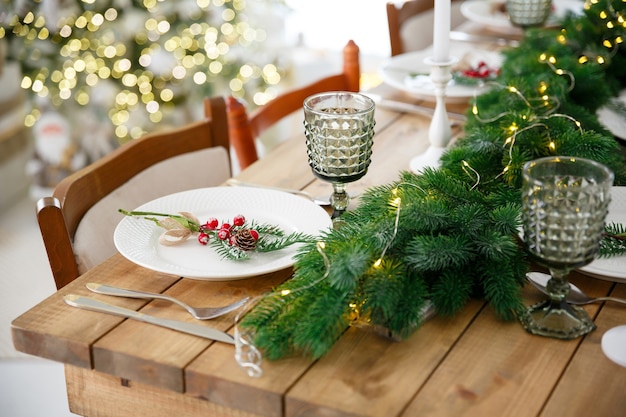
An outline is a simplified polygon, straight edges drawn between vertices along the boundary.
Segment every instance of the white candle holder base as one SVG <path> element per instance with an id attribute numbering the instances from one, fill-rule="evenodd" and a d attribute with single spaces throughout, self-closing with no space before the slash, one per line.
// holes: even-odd
<path id="1" fill-rule="evenodd" d="M 422 154 L 415 157 L 411 159 L 410 164 L 410 170 L 415 173 L 421 173 L 424 169 L 428 167 L 432 168 L 436 168 L 440 166 L 440 159 L 443 154 L 447 148 L 443 147 L 429 146 L 429 148 Z"/>
<path id="2" fill-rule="evenodd" d="M 410 163 L 410 168 L 413 172 L 417 173 L 421 171 L 426 167 L 431 167 L 436 168 L 440 166 L 440 159 L 451 139 L 451 129 L 445 103 L 446 91 L 447 85 L 452 78 L 451 71 L 451 67 L 459 61 L 456 57 L 450 57 L 449 60 L 441 62 L 435 62 L 431 56 L 423 61 L 431 67 L 431 72 L 430 77 L 435 87 L 436 104 L 429 130 L 429 139 L 430 145 L 426 152 L 413 158 Z"/>

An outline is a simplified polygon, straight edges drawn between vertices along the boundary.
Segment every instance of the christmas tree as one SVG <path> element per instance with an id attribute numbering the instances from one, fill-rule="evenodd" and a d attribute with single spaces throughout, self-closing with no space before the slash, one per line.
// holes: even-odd
<path id="1" fill-rule="evenodd" d="M 281 75 L 262 45 L 267 35 L 263 29 L 253 26 L 253 12 L 247 13 L 248 7 L 244 0 L 109 0 L 105 1 L 85 0 L 21 0 L 0 2 L 0 35 L 5 47 L 4 60 L 20 62 L 22 72 L 21 86 L 28 91 L 31 104 L 25 123 L 32 127 L 46 110 L 51 109 L 76 122 L 71 125 L 110 131 L 117 142 L 133 139 L 168 124 L 179 124 L 198 117 L 204 95 L 228 94 L 249 99 L 255 94 L 255 100 L 263 102 L 264 90 L 280 81 Z M 256 6 L 279 2 L 274 0 L 256 1 Z"/>

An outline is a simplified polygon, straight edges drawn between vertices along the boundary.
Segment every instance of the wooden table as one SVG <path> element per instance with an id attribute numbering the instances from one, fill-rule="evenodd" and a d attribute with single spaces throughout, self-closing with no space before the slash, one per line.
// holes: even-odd
<path id="1" fill-rule="evenodd" d="M 483 301 L 472 301 L 454 318 L 434 317 L 404 342 L 393 342 L 363 328 L 348 328 L 328 355 L 316 361 L 298 357 L 263 363 L 263 377 L 251 378 L 235 363 L 232 346 L 142 323 L 69 307 L 61 299 L 67 293 L 88 295 L 149 314 L 194 322 L 184 310 L 164 302 L 107 297 L 89 293 L 84 284 L 93 281 L 170 294 L 195 305 L 222 305 L 244 296 L 262 293 L 290 277 L 290 269 L 244 280 L 225 282 L 197 281 L 150 271 L 115 255 L 13 321 L 11 327 L 16 350 L 65 363 L 69 408 L 79 415 L 124 417 L 221 416 L 334 416 L 624 416 L 626 412 L 626 370 L 609 361 L 601 351 L 600 340 L 607 328 L 626 323 L 626 308 L 615 304 L 585 306 L 599 328 L 582 339 L 563 341 L 530 335 L 516 322 L 501 322 Z M 352 192 L 396 180 L 400 169 L 408 169 L 410 159 L 427 148 L 428 118 L 378 109 L 374 152 L 370 172 L 361 180 L 348 186 Z M 314 194 L 328 193 L 330 185 L 315 180 L 307 164 L 303 135 L 298 135 L 240 174 L 241 180 L 307 190 Z M 626 297 L 626 286 L 573 273 L 572 281 L 593 296 L 608 295 Z M 205 323 L 232 332 L 232 314 Z M 535 289 L 524 289 L 525 301 L 529 304 L 542 298 Z"/>

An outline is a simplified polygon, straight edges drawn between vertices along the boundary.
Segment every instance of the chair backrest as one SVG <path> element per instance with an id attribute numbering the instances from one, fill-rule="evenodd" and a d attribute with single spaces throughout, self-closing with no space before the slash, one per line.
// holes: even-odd
<path id="1" fill-rule="evenodd" d="M 388 2 L 386 5 L 391 51 L 391 56 L 393 56 L 412 51 L 420 50 L 432 44 L 433 36 L 434 4 L 435 0 L 408 0 L 400 4 L 393 2 Z M 462 1 L 458 0 L 452 0 L 451 13 L 451 28 L 454 28 L 465 20 L 460 11 Z"/>
<path id="2" fill-rule="evenodd" d="M 126 143 L 101 159 L 63 179 L 55 188 L 51 197 L 44 197 L 37 202 L 37 218 L 57 288 L 61 288 L 95 265 L 116 253 L 113 238 L 114 229 L 123 217 L 117 209 L 131 210 L 148 201 L 175 192 L 219 185 L 230 177 L 229 138 L 224 97 L 205 99 L 205 108 L 210 113 L 210 117 L 173 130 L 149 134 L 143 137 Z"/>
<path id="3" fill-rule="evenodd" d="M 285 117 L 296 111 L 302 109 L 304 99 L 313 94 L 326 91 L 360 91 L 360 75 L 359 48 L 351 39 L 343 49 L 343 69 L 341 73 L 323 78 L 305 86 L 292 90 L 280 95 L 254 111 L 248 114 L 244 105 L 238 100 L 233 97 L 226 98 L 229 126 L 230 140 L 242 170 L 257 160 L 256 139 L 266 130 Z"/>

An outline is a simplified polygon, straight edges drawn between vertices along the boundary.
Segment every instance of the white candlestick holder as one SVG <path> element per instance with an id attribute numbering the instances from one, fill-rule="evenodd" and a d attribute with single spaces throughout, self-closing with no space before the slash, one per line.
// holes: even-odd
<path id="1" fill-rule="evenodd" d="M 414 172 L 418 173 L 427 167 L 431 167 L 435 168 L 440 166 L 440 159 L 451 140 L 451 129 L 445 103 L 446 89 L 449 82 L 452 78 L 451 67 L 459 61 L 454 57 L 450 57 L 447 61 L 439 62 L 434 61 L 432 57 L 428 57 L 424 62 L 431 67 L 430 77 L 434 85 L 435 90 L 436 104 L 433 116 L 431 122 L 428 136 L 430 144 L 427 150 L 423 153 L 413 158 L 410 163 L 410 169 Z"/>

